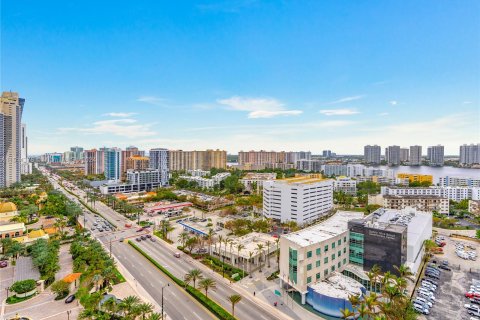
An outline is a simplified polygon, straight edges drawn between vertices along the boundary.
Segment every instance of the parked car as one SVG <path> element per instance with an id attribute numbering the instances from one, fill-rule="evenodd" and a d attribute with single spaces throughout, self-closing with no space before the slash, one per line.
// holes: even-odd
<path id="1" fill-rule="evenodd" d="M 433 302 L 421 297 L 417 296 L 415 300 L 425 303 L 431 308 L 433 306 Z"/>
<path id="2" fill-rule="evenodd" d="M 144 231 L 144 228 L 143 227 L 138 229 L 137 228 L 136 232 L 140 232 Z"/>
<path id="3" fill-rule="evenodd" d="M 126 223 L 125 226 L 127 228 L 129 228 L 133 225 L 130 223 Z"/>
<path id="4" fill-rule="evenodd" d="M 443 264 L 439 266 L 439 268 L 447 271 L 451 271 L 451 268 L 446 265 L 443 265 Z"/>
<path id="5" fill-rule="evenodd" d="M 140 242 L 142 239 L 139 237 L 138 236 L 135 240 L 138 242 Z"/>
<path id="6" fill-rule="evenodd" d="M 73 302 L 75 299 L 75 295 L 71 295 L 67 297 L 65 301 L 65 303 L 68 303 L 66 304 Z"/>
<path id="7" fill-rule="evenodd" d="M 149 239 L 153 242 L 156 242 L 156 239 L 152 237 Z"/>
<path id="8" fill-rule="evenodd" d="M 476 305 L 470 304 L 466 304 L 463 306 L 467 309 L 467 313 L 468 311 L 470 315 L 471 314 L 470 312 L 476 313 L 480 313 L 480 307 Z"/>
<path id="9" fill-rule="evenodd" d="M 139 238 L 141 238 L 141 240 L 146 240 L 147 238 L 147 237 L 143 235 Z"/>
<path id="10" fill-rule="evenodd" d="M 5 260 L 1 260 L 0 263 L 0 268 L 4 268 L 8 266 L 8 262 Z"/>
<path id="11" fill-rule="evenodd" d="M 414 305 L 413 307 L 416 312 L 421 313 L 426 315 L 430 314 L 429 313 L 428 309 L 424 308 L 419 305 Z"/>
<path id="12" fill-rule="evenodd" d="M 480 292 L 476 292 L 470 291 L 468 292 L 466 292 L 465 295 L 466 298 L 480 298 Z"/>
<path id="13" fill-rule="evenodd" d="M 147 238 L 151 238 L 152 236 L 149 234 L 146 235 Z"/>

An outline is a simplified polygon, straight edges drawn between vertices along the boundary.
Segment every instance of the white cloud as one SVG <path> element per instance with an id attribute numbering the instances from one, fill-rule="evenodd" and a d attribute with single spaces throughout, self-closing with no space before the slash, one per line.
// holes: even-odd
<path id="1" fill-rule="evenodd" d="M 319 113 L 320 113 L 327 116 L 344 116 L 357 114 L 361 113 L 353 109 L 323 109 L 325 110 L 320 110 Z"/>
<path id="2" fill-rule="evenodd" d="M 143 137 L 151 136 L 157 134 L 149 128 L 153 125 L 151 124 L 138 124 L 136 119 L 116 119 L 110 120 L 98 121 L 94 122 L 91 127 L 83 128 L 59 128 L 58 130 L 61 132 L 77 132 L 87 134 L 97 134 L 113 135 L 132 138 Z"/>
<path id="3" fill-rule="evenodd" d="M 332 101 L 326 104 L 329 105 L 330 105 L 342 103 L 349 102 L 361 99 L 365 97 L 365 95 L 359 95 L 355 96 L 351 96 L 342 98 Z"/>
<path id="4" fill-rule="evenodd" d="M 141 96 L 136 100 L 139 102 L 141 102 L 153 105 L 162 106 L 164 105 L 165 99 L 153 96 Z"/>
<path id="5" fill-rule="evenodd" d="M 127 118 L 137 114 L 138 113 L 130 112 L 110 112 L 112 113 L 108 113 L 104 114 L 104 116 L 117 117 L 123 118 Z"/>
<path id="6" fill-rule="evenodd" d="M 398 101 L 394 100 L 392 100 L 388 102 L 390 103 L 390 104 L 394 106 L 398 104 Z"/>
<path id="7" fill-rule="evenodd" d="M 379 116 L 386 116 L 390 114 L 387 112 L 382 112 L 384 113 L 380 113 Z"/>
<path id="8" fill-rule="evenodd" d="M 304 112 L 300 110 L 288 110 L 283 103 L 275 99 L 271 98 L 245 98 L 237 96 L 232 97 L 227 99 L 223 99 L 217 100 L 218 103 L 227 106 L 230 110 L 245 111 L 249 112 L 247 118 L 270 118 L 278 116 L 287 116 L 298 115 Z"/>

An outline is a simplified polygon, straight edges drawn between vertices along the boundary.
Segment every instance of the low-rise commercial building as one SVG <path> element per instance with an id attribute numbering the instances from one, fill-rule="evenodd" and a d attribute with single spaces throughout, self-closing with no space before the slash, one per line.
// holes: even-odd
<path id="1" fill-rule="evenodd" d="M 338 192 L 338 191 L 342 191 L 346 194 L 352 195 L 356 195 L 357 191 L 357 181 L 352 179 L 348 177 L 337 177 L 334 181 L 334 190 Z"/>
<path id="2" fill-rule="evenodd" d="M 149 169 L 147 170 L 127 170 L 127 183 L 109 182 L 104 184 L 99 187 L 101 194 L 127 193 L 149 191 L 164 186 L 162 183 L 160 170 L 156 169 Z"/>
<path id="3" fill-rule="evenodd" d="M 23 236 L 23 235 L 26 230 L 24 223 L 6 223 L 8 224 L 4 224 L 0 225 L 0 239 L 13 238 L 19 237 Z"/>
<path id="4" fill-rule="evenodd" d="M 428 187 L 396 187 L 382 186 L 381 191 L 382 195 L 398 195 L 402 196 L 407 195 L 426 195 L 431 196 L 429 195 L 437 196 L 450 199 L 454 201 L 469 200 L 480 200 L 480 188 L 472 187 L 440 187 L 436 186 Z"/>
<path id="5" fill-rule="evenodd" d="M 426 182 L 432 184 L 433 184 L 433 176 L 431 175 L 416 174 L 404 173 L 398 173 L 397 176 L 400 179 L 408 179 L 410 183 L 411 182 L 421 182 L 419 183 Z"/>
<path id="6" fill-rule="evenodd" d="M 4 203 L 0 203 L 0 222 L 8 222 L 17 216 L 18 216 L 18 211 L 16 205 L 12 202 L 2 202 Z"/>
<path id="7" fill-rule="evenodd" d="M 245 189 L 249 191 L 255 190 L 259 190 L 263 189 L 263 185 L 265 181 L 275 180 L 277 174 L 275 173 L 264 173 L 248 172 L 241 180 L 240 178 L 240 183 L 244 184 Z"/>
<path id="8" fill-rule="evenodd" d="M 185 175 L 179 176 L 180 179 L 184 179 L 188 181 L 191 181 L 196 182 L 199 187 L 209 189 L 213 188 L 218 185 L 224 180 L 231 175 L 229 172 L 222 172 L 215 175 L 210 178 L 205 178 L 201 176 L 189 176 Z"/>
<path id="9" fill-rule="evenodd" d="M 440 196 L 432 195 L 384 195 L 383 198 L 383 207 L 390 209 L 395 209 L 400 210 L 409 207 L 415 208 L 421 211 L 427 211 L 429 212 L 436 211 L 443 214 L 449 214 L 449 199 Z"/>
<path id="10" fill-rule="evenodd" d="M 265 181 L 263 185 L 263 215 L 267 218 L 282 222 L 293 221 L 300 225 L 313 222 L 329 212 L 333 207 L 333 181 L 329 179 L 313 178 L 306 176 L 278 180 Z"/>
<path id="11" fill-rule="evenodd" d="M 462 187 L 471 187 L 480 188 L 480 178 L 462 177 L 458 177 L 447 176 L 443 177 L 439 177 L 439 186 L 448 187 L 448 186 L 455 187 L 459 186 Z"/>

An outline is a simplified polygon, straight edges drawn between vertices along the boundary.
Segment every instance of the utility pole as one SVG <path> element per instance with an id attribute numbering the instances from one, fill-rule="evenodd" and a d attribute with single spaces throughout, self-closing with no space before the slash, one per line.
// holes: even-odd
<path id="1" fill-rule="evenodd" d="M 164 288 L 169 286 L 169 283 L 167 283 L 167 285 L 162 286 L 161 291 L 161 310 L 162 320 L 164 319 Z"/>

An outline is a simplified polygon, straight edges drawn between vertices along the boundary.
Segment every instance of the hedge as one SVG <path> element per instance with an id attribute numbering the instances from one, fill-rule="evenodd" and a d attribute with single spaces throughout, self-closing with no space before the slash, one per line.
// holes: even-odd
<path id="1" fill-rule="evenodd" d="M 130 240 L 127 242 L 160 270 L 170 278 L 178 285 L 186 289 L 186 291 L 204 306 L 212 312 L 222 320 L 235 320 L 236 318 L 234 317 L 222 307 L 212 300 L 204 295 L 203 293 L 189 285 L 186 286 L 184 281 L 181 280 L 176 277 L 165 268 L 162 266 L 155 260 L 146 253 Z"/>
<path id="2" fill-rule="evenodd" d="M 14 282 L 10 289 L 18 294 L 22 294 L 31 291 L 36 288 L 36 281 L 32 279 L 28 279 L 26 280 Z"/>

